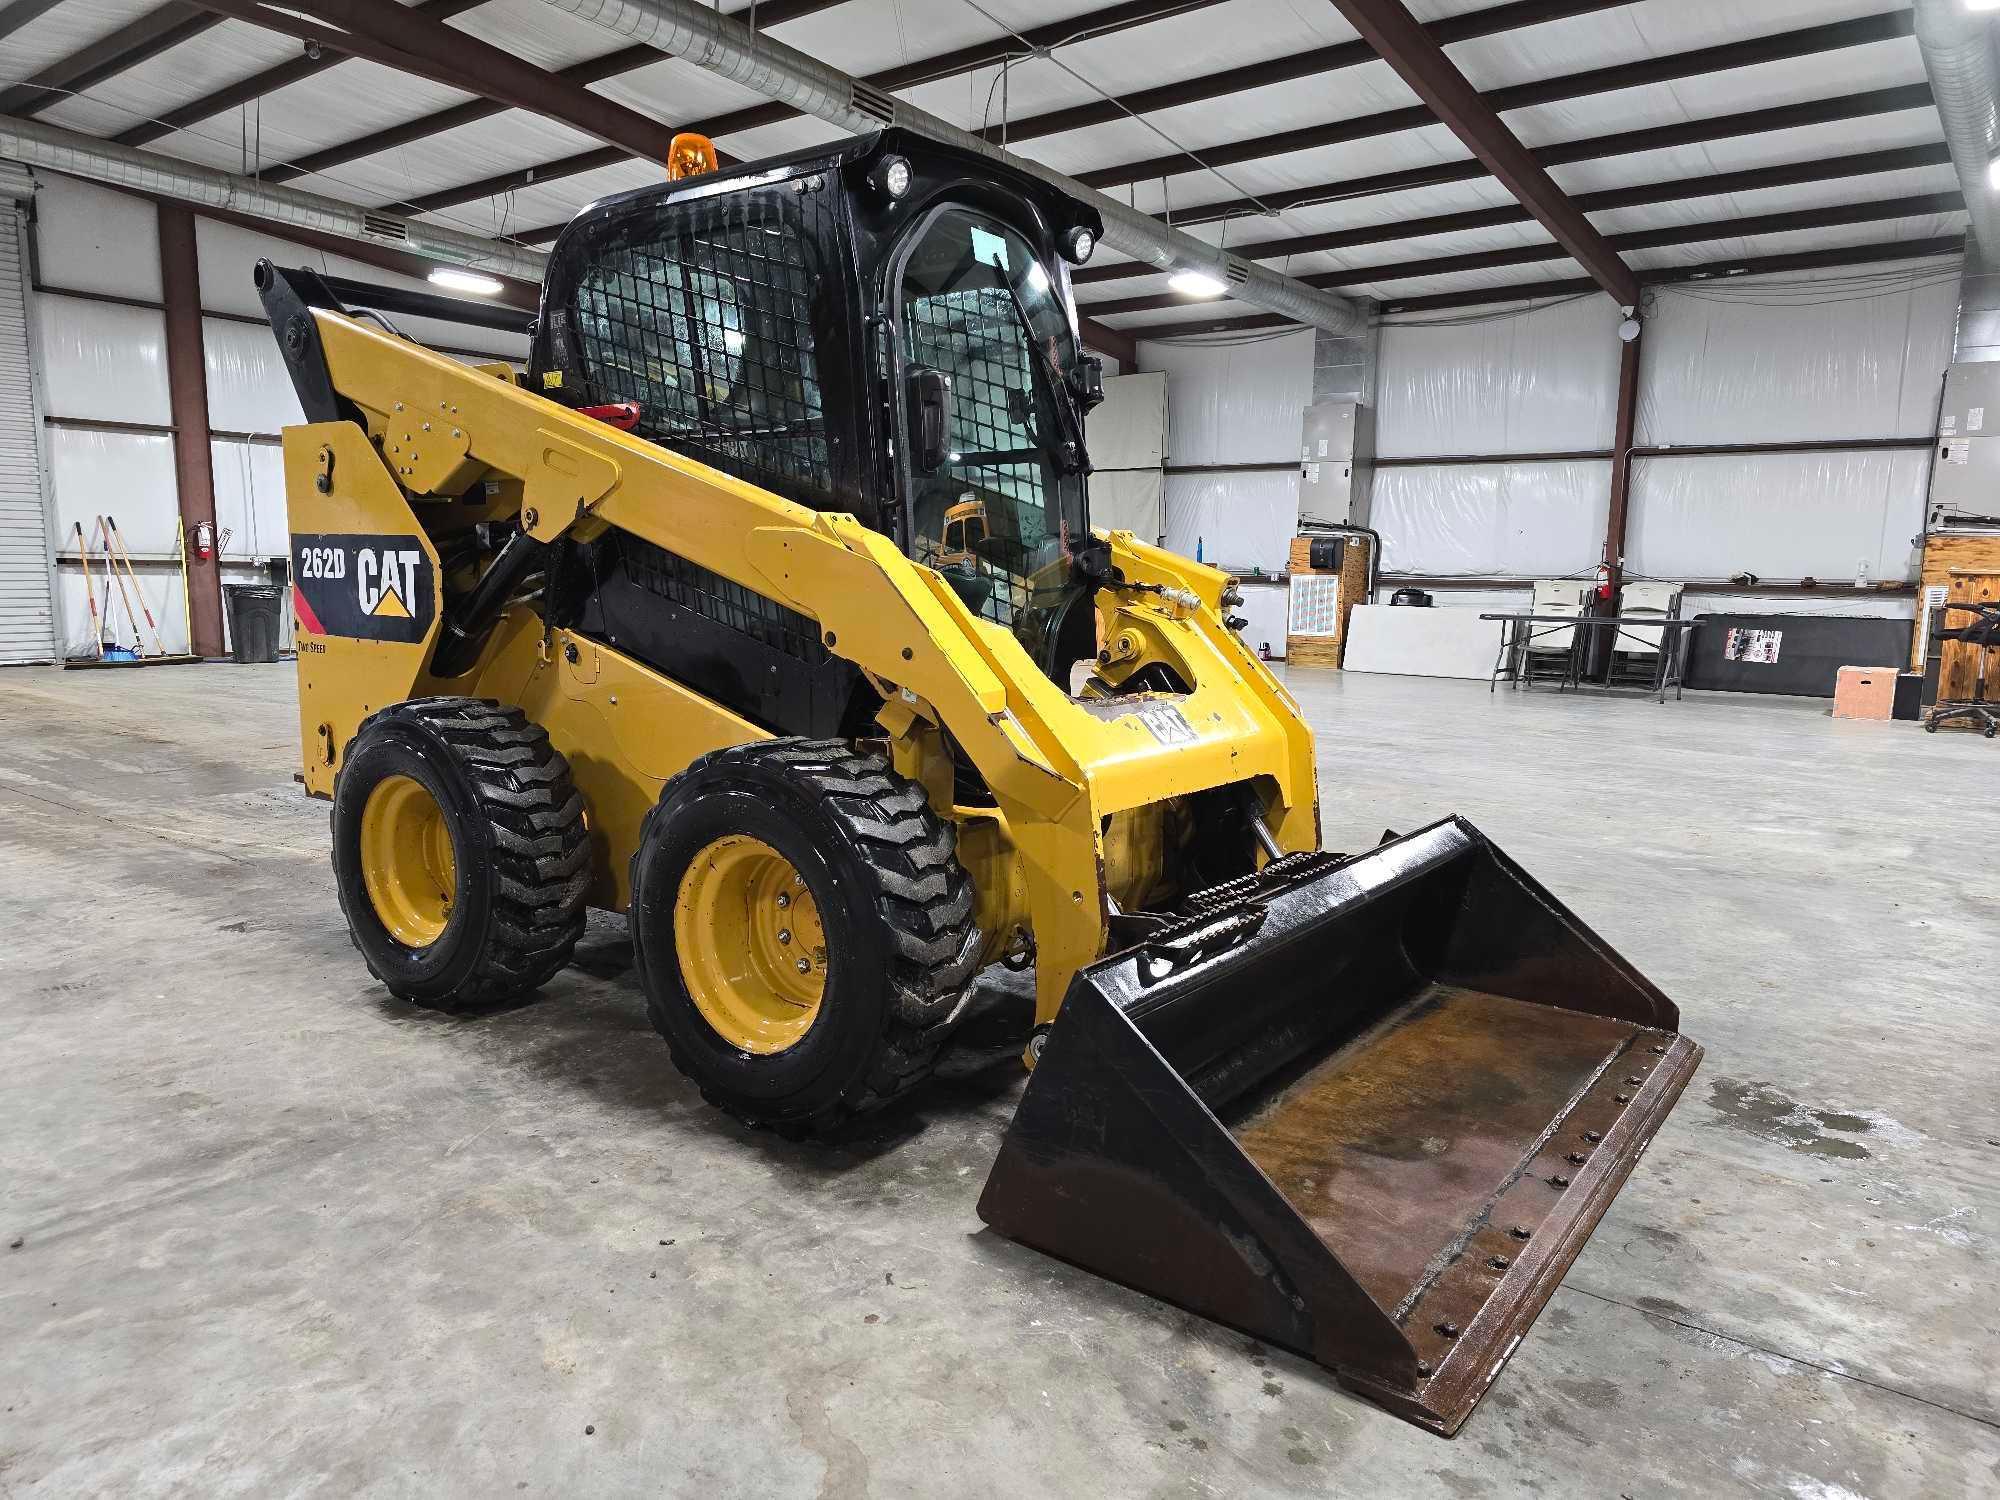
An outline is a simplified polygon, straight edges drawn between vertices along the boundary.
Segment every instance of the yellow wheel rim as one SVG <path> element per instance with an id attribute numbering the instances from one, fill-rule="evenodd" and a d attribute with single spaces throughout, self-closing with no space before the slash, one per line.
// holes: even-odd
<path id="1" fill-rule="evenodd" d="M 711 1028 L 728 1044 L 749 1053 L 769 1056 L 800 1042 L 816 1019 L 824 992 L 827 968 L 825 938 L 816 903 L 793 865 L 769 845 L 749 836 L 730 835 L 702 848 L 682 876 L 674 909 L 675 942 L 682 978 L 694 1003 Z"/>
<path id="2" fill-rule="evenodd" d="M 386 778 L 370 792 L 361 814 L 360 849 L 364 887 L 378 918 L 393 937 L 408 948 L 424 948 L 436 942 L 447 926 L 455 897 L 456 861 L 448 824 L 438 803 L 427 789 L 411 777 L 398 775 Z"/>

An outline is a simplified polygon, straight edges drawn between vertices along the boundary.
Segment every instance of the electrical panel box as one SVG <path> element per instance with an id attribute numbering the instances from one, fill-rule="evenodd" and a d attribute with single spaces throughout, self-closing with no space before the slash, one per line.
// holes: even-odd
<path id="1" fill-rule="evenodd" d="M 2000 515 L 2000 362 L 1975 362 L 1952 365 L 1947 372 L 1932 465 L 1930 511 L 1985 516 Z"/>
<path id="2" fill-rule="evenodd" d="M 1303 417 L 1299 509 L 1301 518 L 1364 526 L 1368 524 L 1368 492 L 1372 471 L 1373 418 L 1371 409 L 1350 398 L 1317 403 L 1306 408 Z"/>

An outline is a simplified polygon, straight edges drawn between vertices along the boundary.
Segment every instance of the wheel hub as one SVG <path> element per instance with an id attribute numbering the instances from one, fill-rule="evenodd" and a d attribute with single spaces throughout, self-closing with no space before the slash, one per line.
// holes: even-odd
<path id="1" fill-rule="evenodd" d="M 395 940 L 410 948 L 424 948 L 436 942 L 447 927 L 456 895 L 456 861 L 450 831 L 443 812 L 431 792 L 413 778 L 396 774 L 375 785 L 362 808 L 360 850 L 364 888 L 377 916 Z"/>
<path id="2" fill-rule="evenodd" d="M 682 876 L 674 908 L 675 943 L 684 984 L 705 1020 L 724 1041 L 746 1052 L 767 1056 L 795 1046 L 810 1030 L 823 1000 L 827 967 L 825 937 L 814 898 L 793 865 L 768 844 L 746 835 L 729 835 L 701 849 Z"/>

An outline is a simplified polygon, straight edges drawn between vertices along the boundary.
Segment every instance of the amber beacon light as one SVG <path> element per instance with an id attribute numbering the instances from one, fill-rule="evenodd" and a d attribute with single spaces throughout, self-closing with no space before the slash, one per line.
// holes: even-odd
<path id="1" fill-rule="evenodd" d="M 667 177 L 673 181 L 714 172 L 719 168 L 716 147 L 708 137 L 692 132 L 682 132 L 675 135 L 670 144 L 667 163 Z"/>

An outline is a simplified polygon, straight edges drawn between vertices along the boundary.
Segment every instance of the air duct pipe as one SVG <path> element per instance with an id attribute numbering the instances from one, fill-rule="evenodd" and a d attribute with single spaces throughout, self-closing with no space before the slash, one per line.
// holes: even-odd
<path id="1" fill-rule="evenodd" d="M 1993 160 L 2000 151 L 2000 83 L 1996 83 L 1989 14 L 1969 12 L 1964 0 L 1914 0 L 1914 28 L 1981 260 L 1990 267 L 2000 265 L 2000 193 L 1989 178 Z"/>
<path id="2" fill-rule="evenodd" d="M 133 191 L 403 251 L 536 284 L 542 279 L 545 255 L 533 250 L 247 178 L 11 116 L 0 116 L 0 159 Z"/>
<path id="3" fill-rule="evenodd" d="M 848 131 L 859 133 L 897 126 L 1033 174 L 1095 207 L 1103 218 L 1105 244 L 1160 271 L 1195 270 L 1223 284 L 1235 299 L 1337 335 L 1353 334 L 1365 325 L 1365 311 L 1355 302 L 1307 287 L 1298 281 L 1223 252 L 1045 166 L 1020 158 L 951 123 L 768 37 L 695 0 L 546 0 L 550 5 L 614 33 L 692 63 L 751 90 Z"/>

